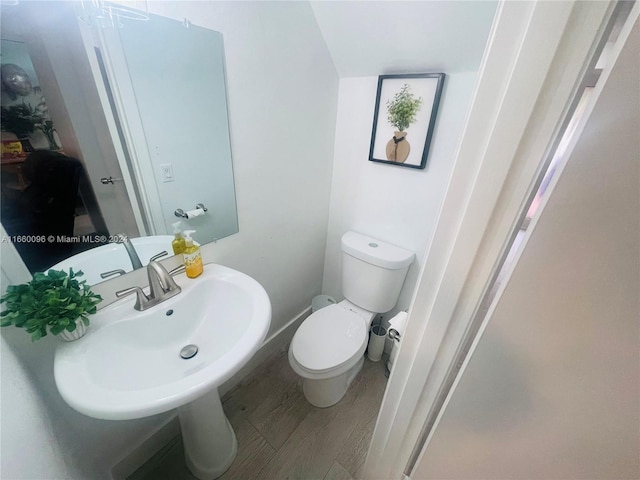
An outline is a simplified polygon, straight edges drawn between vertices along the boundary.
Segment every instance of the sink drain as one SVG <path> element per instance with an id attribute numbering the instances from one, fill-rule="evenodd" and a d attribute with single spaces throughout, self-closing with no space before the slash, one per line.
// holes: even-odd
<path id="1" fill-rule="evenodd" d="M 185 346 L 181 349 L 180 354 L 181 358 L 185 359 L 189 359 L 194 357 L 198 352 L 198 348 L 195 344 L 190 344 Z"/>

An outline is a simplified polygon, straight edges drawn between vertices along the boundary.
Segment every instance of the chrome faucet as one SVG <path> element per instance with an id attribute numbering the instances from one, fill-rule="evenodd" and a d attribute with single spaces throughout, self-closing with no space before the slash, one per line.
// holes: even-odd
<path id="1" fill-rule="evenodd" d="M 147 265 L 147 271 L 150 288 L 150 298 L 160 298 L 164 300 L 178 294 L 181 290 L 167 270 L 159 263 L 152 261 Z"/>
<path id="2" fill-rule="evenodd" d="M 149 285 L 149 295 L 145 294 L 141 287 L 136 286 L 116 292 L 116 297 L 122 297 L 133 293 L 137 293 L 137 299 L 133 309 L 143 311 L 156 305 L 180 293 L 181 289 L 176 283 L 171 274 L 160 264 L 152 260 L 147 266 L 147 273 Z"/>

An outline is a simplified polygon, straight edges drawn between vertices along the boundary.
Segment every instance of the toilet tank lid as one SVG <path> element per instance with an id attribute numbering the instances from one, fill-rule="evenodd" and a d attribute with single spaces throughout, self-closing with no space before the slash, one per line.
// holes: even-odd
<path id="1" fill-rule="evenodd" d="M 414 253 L 410 251 L 355 232 L 346 232 L 342 238 L 342 249 L 345 253 L 371 264 L 384 268 L 396 270 L 406 267 L 412 263 L 414 258 Z"/>

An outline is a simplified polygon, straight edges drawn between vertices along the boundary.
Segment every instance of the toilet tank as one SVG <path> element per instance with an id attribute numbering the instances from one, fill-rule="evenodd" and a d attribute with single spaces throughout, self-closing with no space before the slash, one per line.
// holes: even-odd
<path id="1" fill-rule="evenodd" d="M 414 260 L 414 253 L 404 249 L 355 232 L 346 232 L 342 238 L 343 263 L 342 267 L 343 293 L 346 299 L 364 309 L 378 313 L 383 313 L 392 309 L 397 301 L 409 267 Z"/>

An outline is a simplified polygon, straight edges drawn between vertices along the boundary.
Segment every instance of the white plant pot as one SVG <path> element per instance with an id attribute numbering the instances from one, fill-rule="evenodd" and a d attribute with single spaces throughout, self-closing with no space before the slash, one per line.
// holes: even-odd
<path id="1" fill-rule="evenodd" d="M 81 319 L 77 319 L 75 323 L 76 323 L 76 329 L 72 332 L 65 330 L 57 335 L 60 338 L 65 341 L 74 341 L 80 338 L 86 334 L 87 328 Z"/>

